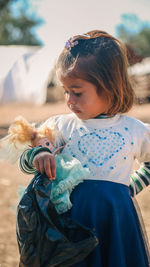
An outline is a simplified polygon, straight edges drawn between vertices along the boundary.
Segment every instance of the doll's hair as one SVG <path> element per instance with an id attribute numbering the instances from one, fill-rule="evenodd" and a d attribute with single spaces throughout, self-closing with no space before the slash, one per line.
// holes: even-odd
<path id="1" fill-rule="evenodd" d="M 72 78 L 76 78 L 83 79 L 95 85 L 97 89 L 97 94 L 101 95 L 101 92 L 104 91 L 106 96 L 108 100 L 109 106 L 108 114 L 112 114 L 121 113 L 127 112 L 132 106 L 134 101 L 134 92 L 132 87 L 130 81 L 127 70 L 128 66 L 128 62 L 127 57 L 126 48 L 124 44 L 114 37 L 103 31 L 95 30 L 83 35 L 77 35 L 70 39 L 57 60 L 56 69 L 59 79 Z"/>
<path id="2" fill-rule="evenodd" d="M 42 138 L 47 137 L 52 144 L 53 144 L 55 137 L 55 128 L 54 124 L 49 125 L 49 127 L 45 124 L 42 125 L 38 127 L 35 126 L 35 124 L 29 123 L 24 117 L 20 116 L 17 116 L 10 126 L 8 130 L 8 133 L 4 138 L 0 139 L 0 160 L 4 161 L 8 161 L 11 163 L 15 163 L 23 152 L 30 147 L 35 147 L 37 143 L 38 140 Z"/>
<path id="3" fill-rule="evenodd" d="M 29 123 L 24 117 L 20 116 L 19 116 L 14 119 L 8 130 L 8 133 L 4 138 L 0 139 L 0 161 L 8 161 L 11 163 L 15 163 L 26 149 L 37 146 L 37 142 L 41 139 L 46 137 L 54 147 L 54 148 L 63 147 L 64 145 L 65 144 L 60 132 L 57 128 L 57 131 L 56 128 L 55 124 L 51 121 L 47 123 L 42 124 L 38 126 L 32 123 Z"/>
<path id="4" fill-rule="evenodd" d="M 46 137 L 53 143 L 55 135 L 55 129 L 54 125 L 50 128 L 46 125 L 38 127 L 35 127 L 35 124 L 29 123 L 24 117 L 20 116 L 16 117 L 12 124 L 10 126 L 8 132 L 9 139 L 11 143 L 18 144 L 16 143 L 24 144 L 28 143 L 29 144 L 33 147 L 36 146 L 37 141 L 42 138 L 45 137 Z"/>

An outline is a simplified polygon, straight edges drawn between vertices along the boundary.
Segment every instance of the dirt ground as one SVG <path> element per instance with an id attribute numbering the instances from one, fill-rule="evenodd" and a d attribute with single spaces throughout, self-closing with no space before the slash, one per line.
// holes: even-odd
<path id="1" fill-rule="evenodd" d="M 19 200 L 17 193 L 18 185 L 26 186 L 29 182 L 32 176 L 28 176 L 23 174 L 18 168 L 18 164 L 12 165 L 8 163 L 2 163 L 1 161 L 0 166 L 0 267 L 18 267 L 19 257 L 16 238 L 16 207 Z M 52 115 L 64 113 L 68 113 L 69 111 L 64 103 L 62 102 L 55 104 L 46 104 L 40 107 L 28 105 L 15 104 L 7 105 L 0 106 L 0 126 L 2 135 L 5 134 L 7 126 L 11 123 L 15 116 L 19 115 L 23 115 L 30 121 L 43 121 Z M 148 205 L 150 202 L 150 187 L 148 187 L 136 197 L 142 213 L 147 233 L 149 239 L 150 241 L 150 213 Z M 130 111 L 129 115 L 133 116 L 146 122 L 150 122 L 150 104 L 143 105 L 137 106 Z"/>

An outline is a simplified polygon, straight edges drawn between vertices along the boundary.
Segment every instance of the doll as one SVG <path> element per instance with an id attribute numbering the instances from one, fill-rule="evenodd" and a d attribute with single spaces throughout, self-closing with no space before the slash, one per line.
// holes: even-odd
<path id="1" fill-rule="evenodd" d="M 54 204 L 56 209 L 59 214 L 63 213 L 70 209 L 72 206 L 70 199 L 70 195 L 74 187 L 83 181 L 85 177 L 89 174 L 89 170 L 81 165 L 80 161 L 70 155 L 67 154 L 62 151 L 64 144 L 61 146 L 56 148 L 54 145 L 54 141 L 60 133 L 56 129 L 54 124 L 49 127 L 45 125 L 37 127 L 33 124 L 29 123 L 26 119 L 19 115 L 10 126 L 8 131 L 8 135 L 0 140 L 0 160 L 8 160 L 12 163 L 14 163 L 18 160 L 22 153 L 27 153 L 31 148 L 40 147 L 46 147 L 50 153 L 53 153 L 56 157 L 56 179 L 52 181 L 52 186 L 51 190 L 50 199 Z M 32 174 L 37 172 L 33 166 Z"/>

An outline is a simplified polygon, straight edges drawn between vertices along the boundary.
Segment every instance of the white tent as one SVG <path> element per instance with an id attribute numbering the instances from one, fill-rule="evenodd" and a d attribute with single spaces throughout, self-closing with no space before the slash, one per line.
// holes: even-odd
<path id="1" fill-rule="evenodd" d="M 0 103 L 17 102 L 22 102 L 31 103 L 39 105 L 43 104 L 46 100 L 47 90 L 47 84 L 49 75 L 54 66 L 56 60 L 57 54 L 57 47 L 54 52 L 49 47 L 38 48 L 40 49 L 29 47 L 11 47 L 11 46 L 6 49 L 3 48 L 3 52 L 7 53 L 4 58 L 1 62 L 1 68 L 3 68 L 3 61 L 7 66 L 9 61 L 9 67 L 6 72 L 6 66 L 4 71 L 0 73 Z M 11 60 L 9 60 L 8 51 L 11 52 Z"/>

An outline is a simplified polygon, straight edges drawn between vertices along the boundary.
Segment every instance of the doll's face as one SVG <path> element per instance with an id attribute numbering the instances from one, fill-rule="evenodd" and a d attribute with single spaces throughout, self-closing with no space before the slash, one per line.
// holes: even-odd
<path id="1" fill-rule="evenodd" d="M 46 147 L 50 149 L 52 151 L 54 147 L 53 146 L 49 139 L 46 137 L 39 139 L 37 143 L 36 142 L 36 146 Z"/>

